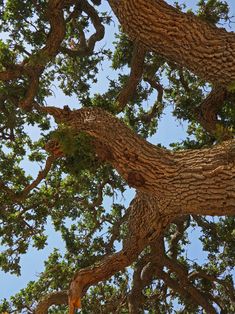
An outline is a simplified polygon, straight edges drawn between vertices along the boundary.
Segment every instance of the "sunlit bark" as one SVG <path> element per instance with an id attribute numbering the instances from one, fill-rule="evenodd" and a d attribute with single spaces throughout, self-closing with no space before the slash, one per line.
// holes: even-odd
<path id="1" fill-rule="evenodd" d="M 126 33 L 134 40 L 142 42 L 149 50 L 157 52 L 167 58 L 167 59 L 187 68 L 204 79 L 217 84 L 228 85 L 235 80 L 235 34 L 232 32 L 228 32 L 224 29 L 218 28 L 204 21 L 190 13 L 183 13 L 169 5 L 165 1 L 161 0 L 109 0 L 110 5 L 117 16 Z"/>
<path id="2" fill-rule="evenodd" d="M 86 108 L 78 110 L 71 111 L 50 107 L 42 109 L 55 117 L 57 122 L 62 122 L 70 127 L 73 132 L 85 131 L 95 139 L 102 143 L 105 147 L 107 159 L 126 181 L 131 186 L 142 192 L 150 194 L 157 198 L 159 206 L 161 212 L 180 215 L 184 214 L 215 215 L 233 215 L 235 211 L 235 144 L 234 140 L 228 141 L 210 148 L 195 150 L 190 150 L 174 152 L 154 146 L 134 133 L 122 122 L 109 113 L 101 109 Z"/>

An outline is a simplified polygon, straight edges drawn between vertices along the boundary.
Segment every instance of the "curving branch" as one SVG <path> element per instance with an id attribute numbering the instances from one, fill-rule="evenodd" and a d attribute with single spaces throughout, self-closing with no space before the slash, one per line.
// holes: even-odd
<path id="1" fill-rule="evenodd" d="M 163 102 L 163 98 L 164 90 L 163 86 L 159 83 L 155 77 L 149 77 L 147 74 L 144 78 L 144 79 L 153 89 L 157 90 L 157 98 L 154 104 L 150 110 L 142 115 L 140 118 L 143 121 L 149 123 L 155 118 L 158 116 L 160 116 L 162 112 L 164 107 Z"/>
<path id="2" fill-rule="evenodd" d="M 86 13 L 91 20 L 92 23 L 95 29 L 95 33 L 91 35 L 89 39 L 87 41 L 83 30 L 80 31 L 80 41 L 78 45 L 74 45 L 73 50 L 63 46 L 60 49 L 61 52 L 67 54 L 72 57 L 77 57 L 88 56 L 92 54 L 94 50 L 95 44 L 99 41 L 103 39 L 105 31 L 104 27 L 101 22 L 101 20 L 97 12 L 93 6 L 89 4 L 86 0 L 82 0 L 79 4 L 75 5 L 74 13 L 73 16 L 74 18 L 77 14 L 81 15 L 82 11 Z"/>
<path id="3" fill-rule="evenodd" d="M 0 188 L 4 190 L 6 193 L 8 195 L 14 200 L 18 202 L 25 200 L 31 191 L 39 185 L 42 180 L 46 178 L 47 175 L 51 169 L 52 166 L 54 161 L 55 161 L 55 157 L 53 156 L 49 156 L 46 161 L 44 169 L 40 171 L 39 172 L 35 180 L 34 180 L 20 192 L 17 192 L 17 193 L 7 186 L 4 182 L 0 180 Z"/>
<path id="4" fill-rule="evenodd" d="M 42 107 L 38 110 L 52 114 L 57 122 L 67 124 L 74 132 L 84 131 L 106 146 L 107 155 L 111 164 L 127 182 L 131 186 L 138 189 L 140 191 L 150 193 L 158 198 L 159 205 L 163 213 L 169 212 L 169 204 L 173 214 L 182 215 L 192 214 L 207 215 L 234 215 L 235 211 L 235 168 L 234 164 L 235 156 L 235 141 L 233 140 L 208 148 L 197 150 L 190 150 L 174 152 L 154 146 L 134 133 L 121 121 L 109 113 L 99 108 L 86 108 L 70 111 L 53 107 Z"/>
<path id="5" fill-rule="evenodd" d="M 169 249 L 171 258 L 175 259 L 176 257 L 177 259 L 178 251 L 178 244 L 179 242 L 183 237 L 190 224 L 190 216 L 188 215 L 186 216 L 181 216 L 176 219 L 173 223 L 175 224 L 177 228 L 174 234 L 172 235 L 171 240 L 170 247 Z"/>
<path id="6" fill-rule="evenodd" d="M 215 237 L 217 237 L 217 228 L 215 223 L 208 221 L 207 220 L 205 217 L 201 217 L 200 215 L 194 215 L 192 216 L 195 221 L 196 222 L 198 226 L 202 228 L 202 230 L 208 230 L 206 231 L 210 230 L 211 235 Z"/>
<path id="7" fill-rule="evenodd" d="M 0 71 L 0 79 L 1 81 L 5 81 L 14 80 L 18 78 L 22 75 L 22 71 L 24 70 L 23 66 L 19 65 L 14 65 L 13 70 L 11 65 L 11 69 L 6 70 L 4 71 Z"/>
<path id="8" fill-rule="evenodd" d="M 118 106 L 118 110 L 119 112 L 123 111 L 123 110 L 129 101 L 131 101 L 136 91 L 138 83 L 140 82 L 143 73 L 144 67 L 144 61 L 146 53 L 146 48 L 140 43 L 135 41 L 134 46 L 133 53 L 131 63 L 131 70 L 130 75 L 125 85 L 122 89 L 117 98 Z"/>
<path id="9" fill-rule="evenodd" d="M 194 301 L 195 304 L 199 304 L 200 305 L 205 309 L 206 313 L 212 314 L 216 314 L 216 312 L 214 308 L 205 295 L 191 283 L 188 277 L 188 271 L 186 267 L 178 262 L 177 260 L 173 260 L 170 258 L 165 254 L 162 257 L 162 261 L 163 265 L 167 267 L 177 275 L 178 279 L 181 284 L 187 291 L 191 297 Z"/>
<path id="10" fill-rule="evenodd" d="M 188 277 L 187 269 L 181 264 L 177 260 L 173 260 L 168 257 L 165 253 L 164 245 L 162 237 L 151 243 L 151 252 L 145 256 L 137 262 L 137 268 L 134 273 L 133 280 L 133 287 L 129 299 L 129 307 L 130 313 L 136 313 L 139 307 L 141 300 L 142 292 L 143 288 L 151 283 L 154 278 L 164 280 L 166 286 L 167 286 L 184 297 L 187 302 L 190 300 L 191 303 L 195 305 L 200 305 L 208 313 L 212 314 L 216 314 L 216 311 L 200 290 L 195 287 L 190 281 Z M 164 267 L 167 267 L 177 275 L 177 279 L 171 277 L 169 273 L 164 270 Z"/>
<path id="11" fill-rule="evenodd" d="M 147 194 L 138 193 L 135 198 L 131 203 L 129 208 L 130 212 L 128 223 L 128 233 L 123 244 L 123 248 L 120 252 L 104 257 L 101 261 L 94 265 L 78 271 L 71 282 L 69 292 L 69 300 L 70 314 L 74 314 L 75 309 L 81 307 L 81 299 L 84 295 L 89 287 L 108 278 L 117 272 L 132 264 L 144 248 L 147 245 L 154 239 L 160 236 L 173 217 L 167 216 L 169 217 L 160 216 L 159 212 L 157 199 Z"/>
<path id="12" fill-rule="evenodd" d="M 170 61 L 176 63 L 180 66 L 185 67 L 202 78 L 215 84 L 220 84 L 226 87 L 235 81 L 235 34 L 224 29 L 218 28 L 202 20 L 191 13 L 183 13 L 179 10 L 169 5 L 164 0 L 128 0 L 109 0 L 110 5 L 117 16 L 124 29 L 134 42 L 136 40 L 143 43 L 149 50 L 154 51 L 160 54 Z"/>
<path id="13" fill-rule="evenodd" d="M 150 266 L 150 255 L 146 254 L 136 262 L 135 269 L 133 275 L 132 289 L 131 290 L 128 296 L 128 305 L 129 313 L 132 314 L 138 313 L 138 310 L 142 309 L 141 308 L 141 304 L 143 304 L 144 300 L 144 296 L 142 292 L 143 289 L 152 282 L 153 278 L 154 270 L 153 272 L 153 267 Z M 148 268 L 148 271 L 145 270 Z"/>
<path id="14" fill-rule="evenodd" d="M 220 125 L 220 122 L 217 117 L 219 109 L 223 107 L 225 101 L 228 97 L 228 93 L 227 89 L 223 87 L 217 86 L 210 93 L 195 111 L 197 120 L 206 131 L 210 134 L 215 137 L 217 137 L 218 130 Z M 229 134 L 228 130 L 225 129 L 223 134 L 220 136 L 223 141 L 232 137 L 232 134 Z"/>
<path id="15" fill-rule="evenodd" d="M 48 62 L 55 57 L 59 50 L 59 48 L 65 36 L 65 22 L 63 14 L 63 9 L 66 4 L 66 0 L 62 1 L 56 0 L 49 0 L 47 6 L 46 15 L 50 24 L 50 28 L 45 45 L 42 49 L 37 52 L 26 57 L 21 64 L 12 65 L 4 71 L 0 72 L 0 79 L 4 81 L 15 80 L 25 74 L 29 79 L 29 83 L 26 94 L 25 98 L 20 101 L 19 104 L 20 107 L 27 111 L 32 109 L 32 103 L 37 93 L 38 89 L 39 82 L 39 78 L 45 67 Z"/>
<path id="16" fill-rule="evenodd" d="M 68 303 L 68 291 L 61 291 L 57 292 L 54 292 L 47 295 L 43 297 L 41 301 L 38 304 L 34 312 L 32 313 L 37 314 L 47 314 L 48 312 L 49 307 L 53 305 L 67 305 Z"/>
<path id="17" fill-rule="evenodd" d="M 200 278 L 206 279 L 207 281 L 212 282 L 216 282 L 222 286 L 223 286 L 226 291 L 230 297 L 231 301 L 235 303 L 235 291 L 234 287 L 231 283 L 224 279 L 217 278 L 217 276 L 214 276 L 207 273 L 204 270 L 200 269 L 198 270 L 193 271 L 188 275 L 188 279 L 190 280 L 194 280 Z"/>

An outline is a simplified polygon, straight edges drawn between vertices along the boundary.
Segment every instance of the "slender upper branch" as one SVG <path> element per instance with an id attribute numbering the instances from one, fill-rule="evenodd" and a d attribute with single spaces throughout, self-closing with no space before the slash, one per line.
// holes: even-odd
<path id="1" fill-rule="evenodd" d="M 219 111 L 223 106 L 225 101 L 228 97 L 228 91 L 224 88 L 219 86 L 219 88 L 217 85 L 203 101 L 200 105 L 195 111 L 197 120 L 208 133 L 215 137 L 217 136 L 218 130 L 220 125 L 222 126 L 217 116 Z M 232 134 L 229 134 L 229 132 L 224 126 L 224 131 L 222 135 L 220 137 L 224 139 L 228 139 L 232 137 Z"/>
<path id="2" fill-rule="evenodd" d="M 84 11 L 90 18 L 95 29 L 95 33 L 91 35 L 89 39 L 87 41 L 85 35 L 85 34 L 83 30 L 80 31 L 80 38 L 79 43 L 74 45 L 73 50 L 63 46 L 60 49 L 62 52 L 67 54 L 72 57 L 78 57 L 87 56 L 92 54 L 94 50 L 95 44 L 99 41 L 103 39 L 105 31 L 104 27 L 98 14 L 94 7 L 88 3 L 89 2 L 83 0 L 80 3 L 76 3 L 74 10 L 71 15 L 75 15 L 79 13 L 79 11 Z"/>
<path id="3" fill-rule="evenodd" d="M 54 161 L 55 161 L 55 157 L 53 156 L 49 156 L 46 161 L 44 169 L 40 170 L 36 178 L 21 191 L 17 193 L 6 185 L 5 185 L 3 181 L 0 180 L 0 188 L 4 190 L 7 195 L 8 195 L 14 200 L 18 202 L 26 199 L 30 192 L 38 186 L 42 180 L 46 178 L 47 175 L 51 169 Z"/>
<path id="4" fill-rule="evenodd" d="M 61 291 L 57 292 L 54 292 L 47 295 L 38 303 L 37 308 L 36 308 L 34 313 L 37 314 L 47 314 L 48 312 L 49 307 L 53 305 L 57 305 L 68 304 L 68 292 L 66 291 Z"/>
<path id="5" fill-rule="evenodd" d="M 133 98 L 135 91 L 136 93 L 137 86 L 141 79 L 143 73 L 144 67 L 144 61 L 146 53 L 146 49 L 140 43 L 136 42 L 134 45 L 133 53 L 131 63 L 131 70 L 130 75 L 126 84 L 123 88 L 118 96 L 117 101 L 119 104 L 119 110 L 120 112 L 124 109 L 126 105 Z"/>

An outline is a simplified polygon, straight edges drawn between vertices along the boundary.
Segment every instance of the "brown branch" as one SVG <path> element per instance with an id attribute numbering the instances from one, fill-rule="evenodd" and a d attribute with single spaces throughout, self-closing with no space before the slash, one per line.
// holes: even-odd
<path id="1" fill-rule="evenodd" d="M 45 166 L 43 170 L 39 171 L 37 178 L 33 181 L 21 191 L 17 193 L 7 186 L 5 185 L 3 181 L 0 181 L 0 188 L 4 190 L 11 198 L 11 199 L 16 201 L 19 202 L 25 199 L 32 190 L 37 187 L 42 180 L 45 179 L 52 166 L 55 159 L 54 156 L 49 156 L 46 161 L 46 162 Z"/>
<path id="2" fill-rule="evenodd" d="M 68 303 L 68 292 L 66 291 L 61 291 L 57 292 L 54 292 L 49 294 L 42 298 L 42 299 L 38 304 L 34 312 L 34 314 L 47 314 L 48 312 L 49 307 L 53 305 L 67 305 Z"/>
<path id="3" fill-rule="evenodd" d="M 122 89 L 120 93 L 117 98 L 118 106 L 118 110 L 119 112 L 123 111 L 123 110 L 129 101 L 133 98 L 134 94 L 136 91 L 137 86 L 141 79 L 143 73 L 144 67 L 144 62 L 146 54 L 146 48 L 140 43 L 135 41 L 134 46 L 133 53 L 131 63 L 131 68 L 130 75 L 125 85 Z"/>
<path id="4" fill-rule="evenodd" d="M 14 80 L 18 78 L 23 75 L 28 76 L 30 82 L 27 88 L 26 95 L 19 103 L 19 106 L 25 110 L 32 110 L 32 103 L 36 94 L 37 94 L 39 83 L 39 79 L 40 75 L 43 71 L 46 65 L 51 59 L 55 57 L 64 38 L 65 34 L 65 23 L 63 13 L 63 8 L 67 1 L 53 0 L 49 0 L 46 12 L 50 25 L 50 30 L 46 42 L 45 46 L 40 50 L 33 54 L 29 56 L 20 64 L 12 65 L 5 71 L 0 72 L 0 79 L 6 81 L 10 80 Z"/>
<path id="5" fill-rule="evenodd" d="M 217 228 L 215 223 L 207 221 L 208 220 L 204 217 L 197 215 L 192 215 L 193 218 L 196 222 L 198 226 L 205 230 L 210 230 L 213 235 L 216 236 L 217 236 Z"/>
<path id="6" fill-rule="evenodd" d="M 184 73 L 182 68 L 181 68 L 177 71 L 179 71 L 179 79 L 185 91 L 189 93 L 190 91 L 190 89 L 188 83 L 185 79 L 184 77 Z"/>
<path id="7" fill-rule="evenodd" d="M 26 92 L 26 96 L 19 102 L 19 106 L 24 110 L 26 111 L 30 111 L 32 108 L 32 103 L 37 93 L 39 85 L 39 80 L 40 72 L 36 73 L 36 70 L 35 73 L 33 76 L 29 76 L 29 81 L 30 81 Z"/>
<path id="8" fill-rule="evenodd" d="M 90 267 L 78 271 L 75 275 L 70 285 L 69 300 L 70 310 L 70 314 L 73 314 L 75 309 L 81 307 L 81 300 L 89 286 L 104 280 L 133 263 L 134 261 L 146 245 L 154 238 L 159 236 L 169 222 L 170 217 L 164 218 L 159 216 L 157 199 L 150 196 L 150 195 L 139 193 L 131 203 L 130 206 L 130 214 L 128 224 L 128 229 L 129 231 L 124 241 L 123 248 L 120 252 L 105 257 L 98 263 Z"/>
<path id="9" fill-rule="evenodd" d="M 14 80 L 20 77 L 23 73 L 22 74 L 23 66 L 22 69 L 20 65 L 15 65 L 15 69 L 14 70 L 10 69 L 8 70 L 7 68 L 5 71 L 1 71 L 0 74 L 0 79 L 1 81 L 5 81 Z"/>
<path id="10" fill-rule="evenodd" d="M 198 302 L 197 298 L 190 294 L 187 288 L 182 285 L 182 283 L 170 277 L 170 275 L 164 271 L 160 269 L 156 269 L 158 270 L 155 270 L 155 273 L 158 278 L 163 280 L 167 286 L 180 295 L 189 303 L 189 302 L 195 305 L 196 306 L 198 306 Z M 209 311 L 206 312 L 209 314 L 216 314 L 216 311 L 212 308 L 210 306 Z"/>
<path id="11" fill-rule="evenodd" d="M 80 41 L 78 45 L 74 44 L 74 49 L 70 49 L 65 47 L 60 47 L 60 51 L 67 54 L 72 57 L 83 56 L 88 56 L 92 54 L 94 50 L 95 44 L 99 41 L 103 39 L 105 30 L 103 24 L 102 26 L 101 20 L 94 7 L 91 5 L 85 0 L 84 0 L 79 3 L 79 5 L 75 7 L 74 14 L 75 10 L 80 14 L 82 11 L 86 13 L 89 17 L 90 18 L 95 29 L 95 33 L 91 35 L 89 39 L 87 41 L 86 39 L 83 30 L 80 31 Z"/>
<path id="12" fill-rule="evenodd" d="M 66 1 L 56 0 L 49 0 L 46 13 L 47 16 L 51 27 L 48 35 L 45 47 L 39 52 L 40 56 L 45 58 L 45 60 L 41 60 L 45 65 L 47 63 L 49 59 L 53 58 L 57 53 L 60 46 L 64 38 L 65 34 L 66 27 L 65 26 L 65 22 L 63 14 L 63 8 L 66 3 Z"/>
<path id="13" fill-rule="evenodd" d="M 222 87 L 215 87 L 206 98 L 195 111 L 197 120 L 206 131 L 213 136 L 217 138 L 219 136 L 221 140 L 225 140 L 231 138 L 232 136 L 229 131 L 225 129 L 223 133 L 224 134 L 218 134 L 219 132 L 219 128 L 220 124 L 222 126 L 217 116 L 219 111 L 219 109 L 223 107 L 224 103 L 228 96 L 228 92 L 226 88 Z"/>
<path id="14" fill-rule="evenodd" d="M 149 111 L 149 112 L 144 113 L 140 118 L 143 122 L 150 123 L 155 117 L 160 116 L 160 115 L 162 112 L 164 107 L 163 104 L 163 99 L 164 89 L 162 85 L 158 82 L 157 82 L 156 78 L 152 78 L 148 76 L 147 76 L 143 79 L 148 83 L 149 83 L 152 88 L 156 90 L 157 90 L 158 94 L 157 95 L 157 99 L 152 107 Z"/>
<path id="15" fill-rule="evenodd" d="M 143 298 L 142 292 L 143 288 L 151 283 L 153 279 L 160 279 L 164 280 L 166 286 L 170 288 L 174 291 L 178 293 L 188 302 L 190 302 L 195 305 L 201 304 L 200 305 L 207 310 L 207 313 L 216 313 L 211 305 L 207 301 L 202 294 L 193 285 L 189 286 L 189 282 L 187 280 L 187 272 L 182 265 L 177 262 L 177 265 L 174 265 L 174 272 L 178 271 L 177 272 L 178 276 L 178 280 L 171 278 L 170 274 L 169 274 L 163 270 L 166 265 L 168 268 L 170 263 L 171 265 L 171 260 L 166 262 L 166 257 L 164 249 L 163 239 L 161 236 L 156 242 L 152 242 L 151 247 L 151 253 L 146 255 L 141 259 L 137 263 L 137 267 L 134 273 L 133 280 L 133 287 L 130 294 L 129 299 L 129 311 L 134 314 L 136 313 L 140 305 Z"/>
<path id="16" fill-rule="evenodd" d="M 93 266 L 80 270 L 74 277 L 70 285 L 69 298 L 70 314 L 74 314 L 75 308 L 81 308 L 81 299 L 87 291 L 88 287 L 95 284 L 99 282 L 107 279 L 119 271 L 123 270 L 123 269 L 131 264 L 136 258 L 140 252 L 141 252 L 142 248 L 136 245 L 132 248 L 127 248 L 115 254 L 104 257 L 102 261 Z M 134 249 L 134 251 L 131 250 Z"/>
<path id="17" fill-rule="evenodd" d="M 173 290 L 181 295 L 188 301 L 190 300 L 194 305 L 200 305 L 205 309 L 207 313 L 216 314 L 216 312 L 213 307 L 199 290 L 193 286 L 188 277 L 187 268 L 181 264 L 176 260 L 170 259 L 165 253 L 164 244 L 162 238 L 157 240 L 157 245 L 152 241 L 151 248 L 151 253 L 144 257 L 142 265 L 141 277 L 133 278 L 136 280 L 137 278 L 137 284 L 133 286 L 134 290 L 131 292 L 133 293 L 132 298 L 138 297 L 142 290 L 146 285 L 150 284 L 153 279 L 157 276 L 157 278 L 164 280 L 165 284 Z M 167 267 L 177 275 L 178 280 L 171 278 L 170 275 L 163 271 L 163 267 Z M 138 304 L 138 300 L 131 303 L 135 304 L 134 305 Z"/>
<path id="18" fill-rule="evenodd" d="M 140 259 L 138 260 L 135 266 L 134 274 L 133 275 L 132 288 L 128 296 L 128 302 L 129 314 L 133 314 L 137 313 L 140 308 L 141 310 L 141 304 L 143 304 L 145 298 L 142 292 L 145 286 L 146 286 L 152 282 L 154 273 L 152 267 L 150 267 L 150 255 L 148 254 L 149 255 L 145 255 Z M 147 271 L 147 267 L 148 269 L 150 271 Z"/>
<path id="19" fill-rule="evenodd" d="M 176 226 L 177 227 L 176 232 L 172 235 L 171 240 L 170 249 L 169 249 L 171 257 L 171 258 L 175 259 L 177 257 L 178 253 L 178 249 L 177 247 L 179 242 L 182 238 L 184 236 L 185 230 L 189 227 L 190 223 L 190 216 L 188 215 L 189 216 L 184 216 L 180 217 L 173 222 Z"/>
<path id="20" fill-rule="evenodd" d="M 110 230 L 111 236 L 109 242 L 105 245 L 105 249 L 108 255 L 109 254 L 110 254 L 113 248 L 114 243 L 120 235 L 120 231 L 121 227 L 127 220 L 129 216 L 130 208 L 128 208 L 125 213 L 120 219 L 116 220 L 114 224 L 112 225 L 111 232 Z"/>
<path id="21" fill-rule="evenodd" d="M 191 296 L 192 299 L 194 299 L 195 303 L 201 306 L 205 309 L 207 313 L 212 314 L 216 314 L 216 312 L 213 306 L 203 294 L 203 293 L 193 286 L 188 277 L 188 271 L 186 267 L 181 264 L 176 260 L 173 260 L 169 258 L 165 253 L 162 257 L 162 261 L 163 265 L 167 267 L 176 274 L 177 274 L 178 279 L 183 287 L 184 287 Z"/>
<path id="22" fill-rule="evenodd" d="M 126 181 L 129 185 L 143 192 L 147 192 L 157 197 L 161 205 L 161 211 L 169 212 L 169 204 L 173 214 L 184 215 L 190 214 L 199 215 L 234 215 L 235 209 L 235 168 L 234 164 L 235 156 L 235 144 L 234 140 L 228 141 L 212 147 L 196 150 L 189 150 L 173 152 L 160 148 L 149 143 L 137 135 L 121 121 L 109 113 L 99 108 L 84 108 L 77 110 L 70 111 L 53 107 L 42 107 L 38 110 L 52 114 L 57 123 L 63 123 L 71 128 L 75 134 L 81 131 L 86 132 L 92 137 L 105 145 L 110 153 L 110 157 L 109 161 L 112 165 Z"/>
<path id="23" fill-rule="evenodd" d="M 231 299 L 231 301 L 235 302 L 235 290 L 232 284 L 226 280 L 224 279 L 217 278 L 217 277 L 206 273 L 204 270 L 200 269 L 201 270 L 196 270 L 192 272 L 188 275 L 188 279 L 191 280 L 193 280 L 199 278 L 203 278 L 211 282 L 216 282 L 223 286 L 229 295 Z"/>
<path id="24" fill-rule="evenodd" d="M 46 161 L 46 162 L 45 166 L 43 170 L 39 171 L 37 178 L 24 189 L 21 194 L 21 197 L 25 198 L 29 193 L 31 191 L 38 186 L 41 181 L 46 178 L 47 175 L 51 169 L 52 165 L 55 160 L 54 156 L 49 156 Z"/>

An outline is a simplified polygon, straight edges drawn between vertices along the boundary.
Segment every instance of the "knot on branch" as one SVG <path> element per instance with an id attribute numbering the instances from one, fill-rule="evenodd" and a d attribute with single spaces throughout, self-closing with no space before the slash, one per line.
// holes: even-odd
<path id="1" fill-rule="evenodd" d="M 101 161 L 105 161 L 110 162 L 114 160 L 114 157 L 112 152 L 108 146 L 108 145 L 105 144 L 97 140 L 94 140 L 93 143 L 95 147 L 95 151 L 99 160 Z"/>
<path id="2" fill-rule="evenodd" d="M 130 186 L 138 188 L 144 186 L 145 182 L 145 180 L 143 176 L 139 173 L 135 171 L 130 171 L 132 172 L 129 172 L 127 181 Z"/>
<path id="3" fill-rule="evenodd" d="M 64 156 L 64 154 L 62 150 L 58 141 L 54 139 L 52 139 L 48 141 L 45 145 L 45 150 L 50 153 L 50 154 L 56 158 L 59 158 Z"/>
<path id="4" fill-rule="evenodd" d="M 138 160 L 138 156 L 137 153 L 133 152 L 131 152 L 126 149 L 123 154 L 124 154 L 124 157 L 129 161 L 134 162 Z"/>

